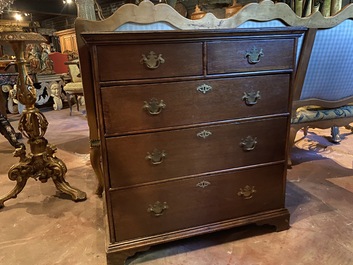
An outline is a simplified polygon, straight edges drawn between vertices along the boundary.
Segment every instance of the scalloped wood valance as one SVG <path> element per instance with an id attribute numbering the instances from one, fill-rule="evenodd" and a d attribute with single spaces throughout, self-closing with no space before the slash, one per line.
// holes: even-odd
<path id="1" fill-rule="evenodd" d="M 207 13 L 203 18 L 196 20 L 190 20 L 180 15 L 177 11 L 167 4 L 159 4 L 155 5 L 148 0 L 144 0 L 138 5 L 130 4 L 126 4 L 121 7 L 111 16 L 103 21 L 92 21 L 86 22 L 86 31 L 89 27 L 93 32 L 96 27 L 101 28 L 103 22 L 107 31 L 112 31 L 117 28 L 117 25 L 121 25 L 130 22 L 145 24 L 164 21 L 180 29 L 220 29 L 235 28 L 247 21 L 251 20 L 256 21 L 268 21 L 277 19 L 280 20 L 289 26 L 302 26 L 310 28 L 328 28 L 333 27 L 345 20 L 353 18 L 353 4 L 348 5 L 335 15 L 328 17 L 324 17 L 321 12 L 317 11 L 306 17 L 298 17 L 286 3 L 275 3 L 270 0 L 265 0 L 258 3 L 251 3 L 246 5 L 235 14 L 228 18 L 221 19 L 217 18 L 211 13 Z M 82 19 L 78 18 L 78 25 Z"/>

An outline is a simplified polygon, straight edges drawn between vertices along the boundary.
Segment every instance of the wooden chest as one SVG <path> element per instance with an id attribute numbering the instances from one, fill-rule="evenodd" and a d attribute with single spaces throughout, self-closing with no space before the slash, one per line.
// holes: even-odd
<path id="1" fill-rule="evenodd" d="M 223 30 L 116 33 L 83 33 L 82 37 L 89 46 L 95 86 L 95 93 L 103 156 L 103 165 L 105 181 L 105 200 L 109 229 L 108 264 L 124 264 L 125 258 L 144 247 L 169 241 L 251 223 L 276 225 L 278 231 L 289 228 L 289 214 L 285 207 L 285 193 L 288 131 L 290 118 L 291 86 L 296 57 L 297 39 L 303 32 L 300 28 L 253 29 Z"/>

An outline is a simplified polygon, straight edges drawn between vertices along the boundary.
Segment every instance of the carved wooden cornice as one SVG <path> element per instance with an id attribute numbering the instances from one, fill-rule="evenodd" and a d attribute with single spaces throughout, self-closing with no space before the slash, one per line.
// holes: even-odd
<path id="1" fill-rule="evenodd" d="M 318 11 L 307 17 L 298 17 L 287 4 L 279 2 L 275 3 L 270 0 L 265 0 L 259 3 L 251 3 L 246 5 L 235 14 L 228 18 L 222 19 L 218 19 L 211 13 L 207 13 L 203 18 L 196 20 L 190 20 L 180 15 L 177 11 L 167 4 L 159 4 L 155 5 L 148 0 L 144 0 L 138 5 L 130 4 L 126 4 L 121 7 L 110 17 L 103 21 L 86 21 L 85 26 L 86 30 L 93 30 L 96 28 L 101 28 L 103 22 L 107 31 L 111 31 L 115 30 L 117 26 L 130 22 L 145 24 L 164 21 L 180 29 L 220 29 L 235 28 L 247 21 L 251 20 L 258 21 L 268 21 L 276 19 L 280 20 L 289 26 L 302 26 L 310 28 L 328 28 L 333 27 L 345 20 L 353 18 L 353 4 L 348 5 L 334 16 L 329 17 L 325 17 Z M 80 26 L 82 19 L 78 18 L 77 23 Z"/>

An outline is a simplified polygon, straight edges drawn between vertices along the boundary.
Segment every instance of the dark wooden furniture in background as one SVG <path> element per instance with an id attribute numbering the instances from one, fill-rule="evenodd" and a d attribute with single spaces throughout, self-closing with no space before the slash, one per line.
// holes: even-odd
<path id="1" fill-rule="evenodd" d="M 90 32 L 81 34 L 89 51 L 90 58 L 80 56 L 82 76 L 92 76 L 98 123 L 102 148 L 106 207 L 109 226 L 108 264 L 124 264 L 124 260 L 135 252 L 151 245 L 251 223 L 275 225 L 278 231 L 289 228 L 289 214 L 285 207 L 285 193 L 287 154 L 287 142 L 289 131 L 292 75 L 294 70 L 297 38 L 303 33 L 303 28 L 258 29 L 179 31 L 127 33 Z"/>

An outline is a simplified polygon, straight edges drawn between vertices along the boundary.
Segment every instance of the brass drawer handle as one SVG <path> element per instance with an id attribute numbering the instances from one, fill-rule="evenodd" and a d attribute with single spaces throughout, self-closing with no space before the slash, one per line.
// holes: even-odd
<path id="1" fill-rule="evenodd" d="M 250 187 L 251 186 L 247 185 L 243 188 L 240 188 L 240 191 L 237 193 L 239 197 L 243 197 L 245 199 L 250 199 L 252 198 L 254 193 L 256 193 L 255 187 L 254 186 Z"/>
<path id="2" fill-rule="evenodd" d="M 201 93 L 205 94 L 210 91 L 212 90 L 212 86 L 211 86 L 204 84 L 202 85 L 201 85 L 197 87 L 197 91 L 201 92 Z"/>
<path id="3" fill-rule="evenodd" d="M 147 210 L 149 212 L 154 213 L 154 215 L 158 217 L 158 216 L 162 216 L 166 209 L 167 210 L 169 208 L 168 204 L 165 202 L 162 203 L 158 201 L 152 205 L 150 204 Z"/>
<path id="4" fill-rule="evenodd" d="M 162 54 L 157 55 L 154 51 L 150 51 L 148 55 L 142 54 L 142 58 L 140 61 L 141 64 L 145 64 L 147 68 L 152 69 L 157 69 L 160 65 L 161 64 L 165 62 L 165 60 L 166 59 L 162 58 Z"/>
<path id="5" fill-rule="evenodd" d="M 240 145 L 244 151 L 249 151 L 254 150 L 257 143 L 257 139 L 256 137 L 248 136 L 246 138 L 241 140 Z"/>
<path id="6" fill-rule="evenodd" d="M 212 133 L 212 132 L 205 130 L 202 131 L 198 133 L 197 132 L 197 137 L 199 137 L 205 139 L 213 134 Z"/>
<path id="7" fill-rule="evenodd" d="M 158 149 L 154 149 L 152 153 L 150 153 L 148 152 L 146 157 L 145 158 L 146 160 L 150 160 L 150 161 L 153 165 L 157 165 L 162 163 L 167 154 L 166 154 L 164 150 L 160 151 Z"/>
<path id="8" fill-rule="evenodd" d="M 245 58 L 247 58 L 249 64 L 255 64 L 260 62 L 261 57 L 263 57 L 264 56 L 263 49 L 259 49 L 254 46 L 250 51 L 246 51 Z"/>
<path id="9" fill-rule="evenodd" d="M 149 112 L 148 113 L 152 115 L 156 115 L 160 114 L 162 110 L 166 107 L 166 105 L 163 101 L 163 100 L 158 101 L 157 99 L 153 98 L 148 102 L 144 101 L 143 109 L 144 109 Z"/>
<path id="10" fill-rule="evenodd" d="M 261 99 L 260 91 L 255 92 L 253 91 L 249 92 L 244 92 L 244 94 L 242 98 L 243 101 L 245 101 L 245 104 L 249 106 L 251 106 L 257 104 L 258 100 Z"/>

